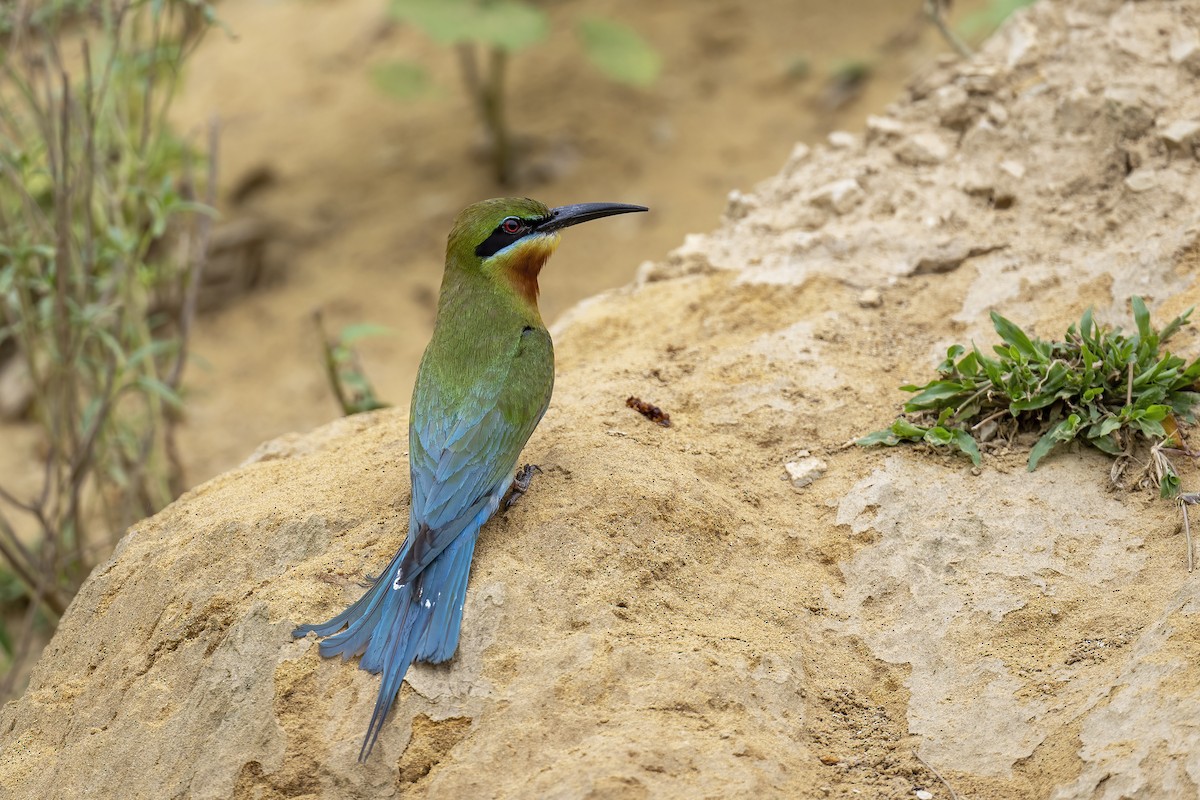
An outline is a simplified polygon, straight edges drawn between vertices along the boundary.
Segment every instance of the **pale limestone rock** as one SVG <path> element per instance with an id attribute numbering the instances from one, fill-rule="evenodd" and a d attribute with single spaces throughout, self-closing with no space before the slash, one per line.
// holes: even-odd
<path id="1" fill-rule="evenodd" d="M 862 202 L 865 195 L 862 189 L 856 180 L 852 178 L 847 178 L 824 185 L 813 193 L 811 199 L 814 205 L 831 210 L 838 214 L 846 214 Z"/>
<path id="2" fill-rule="evenodd" d="M 898 159 L 904 163 L 917 166 L 939 164 L 949 156 L 949 147 L 941 137 L 931 132 L 922 132 L 909 137 L 896 146 L 894 151 Z"/>
<path id="3" fill-rule="evenodd" d="M 1194 120 L 1178 120 L 1167 125 L 1160 133 L 1161 138 L 1172 148 L 1180 151 L 1189 152 L 1200 134 L 1200 121 Z"/>
<path id="4" fill-rule="evenodd" d="M 877 308 L 882 306 L 883 300 L 881 292 L 877 288 L 871 287 L 861 292 L 858 298 L 858 305 L 863 308 Z"/>
<path id="5" fill-rule="evenodd" d="M 1155 170 L 1148 168 L 1136 170 L 1130 173 L 1124 180 L 1125 185 L 1131 192 L 1138 193 L 1146 192 L 1154 188 L 1158 185 L 1159 181 Z"/>
<path id="6" fill-rule="evenodd" d="M 789 480 L 794 488 L 799 489 L 806 487 L 822 477 L 828 468 L 827 463 L 818 457 L 807 457 L 796 461 L 786 462 L 785 467 Z"/>
<path id="7" fill-rule="evenodd" d="M 859 142 L 859 137 L 852 133 L 845 131 L 834 131 L 828 135 L 827 139 L 831 147 L 835 149 L 852 149 L 858 146 Z"/>

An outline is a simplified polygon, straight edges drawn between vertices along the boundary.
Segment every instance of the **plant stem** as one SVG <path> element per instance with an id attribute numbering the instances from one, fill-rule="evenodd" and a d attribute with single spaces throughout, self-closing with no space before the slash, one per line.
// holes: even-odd
<path id="1" fill-rule="evenodd" d="M 489 60 L 485 77 L 480 75 L 475 45 L 466 42 L 458 46 L 460 69 L 465 88 L 490 139 L 490 143 L 494 177 L 501 186 L 511 185 L 512 175 L 512 159 L 511 140 L 505 117 L 504 82 L 508 59 L 508 52 L 498 47 L 492 47 L 489 51 Z"/>
<path id="2" fill-rule="evenodd" d="M 507 52 L 500 47 L 492 47 L 490 54 L 490 62 L 484 108 L 488 126 L 492 136 L 494 173 L 498 183 L 504 186 L 510 185 L 512 178 L 512 161 L 511 142 L 505 114 L 504 82 L 508 58 Z"/>
<path id="3" fill-rule="evenodd" d="M 950 29 L 942 15 L 944 0 L 925 0 L 924 5 L 926 14 L 948 44 L 963 58 L 969 58 L 974 54 L 969 46 Z"/>

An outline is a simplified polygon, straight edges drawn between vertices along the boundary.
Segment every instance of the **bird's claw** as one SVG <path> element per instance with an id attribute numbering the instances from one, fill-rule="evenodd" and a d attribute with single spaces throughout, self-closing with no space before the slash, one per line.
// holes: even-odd
<path id="1" fill-rule="evenodd" d="M 539 466 L 531 464 L 525 464 L 517 473 L 515 477 L 510 491 L 504 503 L 505 510 L 510 508 L 528 491 L 535 473 L 543 472 Z"/>

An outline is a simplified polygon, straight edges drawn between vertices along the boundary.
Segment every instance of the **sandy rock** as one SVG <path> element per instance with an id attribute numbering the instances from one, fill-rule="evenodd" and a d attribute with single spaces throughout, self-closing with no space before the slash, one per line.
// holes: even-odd
<path id="1" fill-rule="evenodd" d="M 785 469 L 793 487 L 799 489 L 806 487 L 823 476 L 828 468 L 828 464 L 822 459 L 810 456 L 794 461 L 786 462 Z"/>
<path id="2" fill-rule="evenodd" d="M 807 145 L 803 143 L 797 143 L 793 148 L 786 163 L 781 171 L 781 174 L 790 174 L 800 167 L 800 165 L 807 161 L 812 152 L 811 148 Z"/>
<path id="3" fill-rule="evenodd" d="M 966 260 L 990 253 L 1003 248 L 1005 245 L 972 244 L 956 238 L 948 241 L 939 243 L 928 251 L 919 255 L 913 264 L 909 274 L 914 275 L 940 274 L 950 272 L 959 268 Z"/>
<path id="4" fill-rule="evenodd" d="M 883 302 L 883 298 L 881 293 L 878 289 L 871 287 L 863 291 L 858 297 L 858 305 L 863 308 L 877 308 L 882 306 Z"/>
<path id="5" fill-rule="evenodd" d="M 1170 149 L 1190 155 L 1194 151 L 1195 145 L 1200 136 L 1200 121 L 1194 120 L 1179 120 L 1169 124 L 1161 131 L 1160 136 Z"/>
<path id="6" fill-rule="evenodd" d="M 1159 182 L 1155 170 L 1148 168 L 1144 169 L 1138 169 L 1132 172 L 1125 178 L 1124 183 L 1129 190 L 1136 193 L 1141 193 L 1149 191 L 1157 187 Z"/>
<path id="7" fill-rule="evenodd" d="M 1200 34 L 1195 29 L 1180 26 L 1172 30 L 1169 45 L 1169 56 L 1173 62 L 1183 65 L 1194 74 L 1200 74 Z"/>
<path id="8" fill-rule="evenodd" d="M 759 206 L 758 200 L 752 195 L 747 194 L 735 189 L 729 193 L 725 214 L 728 219 L 735 220 L 740 219 L 744 217 Z"/>
<path id="9" fill-rule="evenodd" d="M 959 131 L 965 130 L 974 120 L 977 116 L 979 111 L 978 105 L 973 103 L 966 89 L 959 85 L 952 85 L 939 88 L 935 94 L 934 108 L 942 125 L 948 128 Z"/>
<path id="10" fill-rule="evenodd" d="M 895 151 L 896 156 L 901 162 L 915 166 L 937 164 L 945 160 L 949 154 L 949 147 L 941 137 L 931 132 L 923 132 L 906 139 L 896 146 Z"/>
<path id="11" fill-rule="evenodd" d="M 858 146 L 860 140 L 858 136 L 853 133 L 845 131 L 834 131 L 828 135 L 827 139 L 831 147 L 835 149 L 852 149 Z"/>
<path id="12" fill-rule="evenodd" d="M 881 141 L 899 137 L 904 133 L 904 124 L 890 117 L 872 115 L 867 118 L 866 125 L 866 137 L 869 142 Z"/>
<path id="13" fill-rule="evenodd" d="M 817 189 L 811 196 L 812 203 L 816 206 L 828 209 L 838 214 L 846 214 L 861 202 L 865 195 L 859 183 L 854 178 L 847 178 L 827 184 Z"/>
<path id="14" fill-rule="evenodd" d="M 486 526 L 476 553 L 459 652 L 449 665 L 414 667 L 370 762 L 354 761 L 379 683 L 352 663 L 320 660 L 312 640 L 291 640 L 291 626 L 339 611 L 396 549 L 408 515 L 406 416 L 401 408 L 356 417 L 265 446 L 251 462 L 198 488 L 131 530 L 76 597 L 20 699 L 0 709 L 0 797 L 109 797 L 865 797 L 894 799 L 947 794 L 927 762 L 965 798 L 1193 797 L 1199 781 L 1200 584 L 1186 572 L 1177 508 L 1149 494 L 1111 491 L 1104 455 L 1063 447 L 1027 474 L 1023 452 L 986 454 L 978 471 L 962 456 L 913 448 L 864 450 L 844 444 L 889 423 L 906 397 L 896 386 L 928 378 L 952 342 L 992 343 L 991 309 L 1049 338 L 1091 306 L 1100 319 L 1128 326 L 1128 296 L 1151 298 L 1157 320 L 1195 304 L 1200 165 L 1172 154 L 1153 130 L 1157 119 L 1196 119 L 1200 82 L 1166 54 L 1170 29 L 1197 25 L 1194 10 L 1168 1 L 1065 0 L 1035 4 L 1014 16 L 969 64 L 937 64 L 889 112 L 904 134 L 864 138 L 848 149 L 799 148 L 779 175 L 747 193 L 717 231 L 691 237 L 629 287 L 589 300 L 554 325 L 559 372 L 554 402 L 524 455 L 544 471 L 521 503 Z M 963 126 L 953 152 L 914 169 L 896 167 L 896 142 L 950 136 L 941 113 L 949 96 Z M 670 429 L 642 423 L 623 400 L 645 383 L 680 424 Z M 798 493 L 779 471 L 804 448 L 829 469 Z M 1109 87 L 1112 104 L 1082 128 L 1060 109 Z M 870 286 L 888 286 L 887 314 L 858 302 Z M 962 256 L 955 268 L 915 270 L 923 259 Z M 1140 166 L 1127 176 L 1129 137 L 1140 137 Z M 986 183 L 1017 198 L 1000 205 Z"/>
<path id="15" fill-rule="evenodd" d="M 1133 87 L 1116 86 L 1108 88 L 1104 93 L 1103 98 L 1107 108 L 1107 113 L 1115 117 L 1121 134 L 1126 138 L 1135 139 L 1145 134 L 1154 124 L 1155 114 L 1146 101 L 1146 94 Z"/>

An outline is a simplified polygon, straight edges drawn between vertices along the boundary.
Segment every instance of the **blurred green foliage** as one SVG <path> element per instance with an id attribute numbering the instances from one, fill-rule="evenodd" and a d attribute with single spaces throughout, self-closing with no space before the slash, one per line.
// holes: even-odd
<path id="1" fill-rule="evenodd" d="M 648 87 L 655 82 L 661 70 L 661 58 L 658 52 L 647 43 L 630 28 L 606 19 L 593 17 L 580 20 L 577 30 L 586 55 L 597 68 L 614 80 L 638 87 Z"/>
<path id="2" fill-rule="evenodd" d="M 209 208 L 196 200 L 201 181 L 193 173 L 201 158 L 169 129 L 167 115 L 183 63 L 212 19 L 212 7 L 199 0 L 95 0 L 5 6 L 0 16 L 0 347 L 8 365 L 18 361 L 31 378 L 31 419 L 41 429 L 45 463 L 31 468 L 42 475 L 40 488 L 29 498 L 0 485 L 0 556 L 8 563 L 0 584 L 0 601 L 11 607 L 15 584 L 31 613 L 61 614 L 80 582 L 126 526 L 168 504 L 182 488 L 172 435 L 182 403 L 179 391 L 210 217 Z M 19 650 L 26 644 L 3 629 L 4 650 Z M 20 517 L 34 533 L 19 534 L 13 520 Z"/>
<path id="3" fill-rule="evenodd" d="M 395 20 L 417 27 L 437 43 L 457 48 L 463 84 L 491 141 L 493 176 L 502 186 L 512 183 L 514 157 L 506 111 L 505 80 L 509 57 L 542 41 L 551 33 L 546 12 L 523 0 L 391 0 L 390 11 Z M 579 21 L 576 31 L 584 56 L 611 80 L 642 88 L 652 85 L 662 69 L 659 53 L 632 29 L 611 20 L 591 17 Z M 378 66 L 372 73 L 374 84 L 399 99 L 409 99 L 428 92 L 431 84 L 422 65 L 399 61 Z"/>
<path id="4" fill-rule="evenodd" d="M 355 343 L 365 338 L 394 333 L 391 329 L 370 323 L 359 323 L 346 326 L 337 337 L 329 337 L 325 330 L 321 311 L 316 311 L 312 317 L 321 339 L 323 359 L 329 384 L 344 414 L 348 415 L 385 408 L 390 405 L 379 400 L 374 389 L 362 367 L 354 347 Z"/>
<path id="5" fill-rule="evenodd" d="M 513 53 L 545 39 L 549 25 L 544 12 L 521 0 L 392 0 L 390 8 L 394 19 L 416 26 L 440 44 L 453 45 L 467 42 L 491 45 Z"/>
<path id="6" fill-rule="evenodd" d="M 996 29 L 1010 16 L 1018 10 L 1026 6 L 1031 5 L 1034 0 L 991 0 L 985 8 L 966 17 L 958 28 L 964 37 L 975 39 L 988 35 Z"/>

